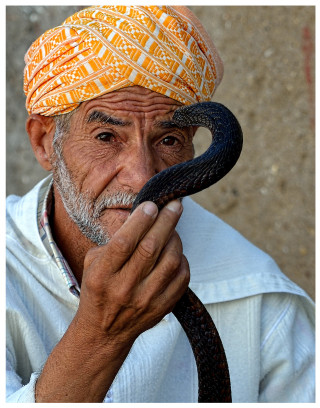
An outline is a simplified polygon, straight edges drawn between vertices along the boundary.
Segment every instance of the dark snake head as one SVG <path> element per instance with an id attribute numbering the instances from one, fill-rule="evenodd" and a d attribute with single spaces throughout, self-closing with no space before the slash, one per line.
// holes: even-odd
<path id="1" fill-rule="evenodd" d="M 131 212 L 141 203 L 145 201 L 154 201 L 160 209 L 171 200 L 193 194 L 202 190 L 217 182 L 227 174 L 236 163 L 241 153 L 243 140 L 242 131 L 238 121 L 231 111 L 221 104 L 213 102 L 203 102 L 192 105 L 186 106 L 177 109 L 174 113 L 172 120 L 178 127 L 196 126 L 208 128 L 212 135 L 212 141 L 208 149 L 200 156 L 192 160 L 177 164 L 162 171 L 150 179 L 140 191 L 133 205 Z"/>

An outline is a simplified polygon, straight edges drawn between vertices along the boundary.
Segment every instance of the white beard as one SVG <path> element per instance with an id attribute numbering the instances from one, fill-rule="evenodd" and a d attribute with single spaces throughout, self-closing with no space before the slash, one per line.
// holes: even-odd
<path id="1" fill-rule="evenodd" d="M 70 217 L 78 227 L 84 236 L 85 236 L 93 242 L 99 245 L 105 245 L 111 238 L 106 230 L 101 224 L 100 217 L 103 210 L 111 206 L 126 206 L 132 204 L 136 198 L 137 194 L 125 192 L 118 192 L 105 195 L 96 200 L 92 200 L 88 194 L 80 192 L 72 179 L 72 174 L 67 167 L 62 154 L 59 150 L 55 148 L 55 158 L 53 166 L 53 178 L 62 200 L 65 209 Z"/>

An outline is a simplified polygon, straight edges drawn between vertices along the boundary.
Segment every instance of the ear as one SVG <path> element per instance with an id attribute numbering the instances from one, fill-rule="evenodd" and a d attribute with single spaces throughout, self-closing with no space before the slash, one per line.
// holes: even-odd
<path id="1" fill-rule="evenodd" d="M 52 167 L 50 158 L 53 152 L 53 148 L 52 143 L 55 130 L 55 125 L 54 121 L 52 117 L 48 117 L 36 114 L 31 114 L 28 118 L 26 122 L 26 130 L 29 136 L 30 142 L 35 155 L 38 161 L 42 167 L 46 170 L 50 171 Z"/>

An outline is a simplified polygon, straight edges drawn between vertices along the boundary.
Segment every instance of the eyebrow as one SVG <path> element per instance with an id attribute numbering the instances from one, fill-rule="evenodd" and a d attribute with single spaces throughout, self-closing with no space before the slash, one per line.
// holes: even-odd
<path id="1" fill-rule="evenodd" d="M 86 121 L 88 123 L 96 122 L 104 125 L 105 124 L 113 125 L 118 126 L 129 126 L 133 123 L 129 121 L 124 121 L 118 118 L 113 117 L 110 115 L 108 115 L 103 112 L 96 110 L 92 112 L 91 112 Z"/>
<path id="2" fill-rule="evenodd" d="M 169 120 L 166 120 L 162 121 L 156 121 L 154 125 L 157 127 L 165 129 L 179 128 L 181 127 L 174 122 L 174 121 Z"/>
<path id="3" fill-rule="evenodd" d="M 86 121 L 87 123 L 91 123 L 95 122 L 103 125 L 107 124 L 111 125 L 120 126 L 125 127 L 123 126 L 128 126 L 132 125 L 132 121 L 124 121 L 120 119 L 107 114 L 101 111 L 95 110 L 95 111 L 91 112 Z M 165 120 L 163 121 L 156 121 L 154 124 L 155 127 L 158 127 L 164 129 L 180 128 L 181 127 L 174 122 L 170 120 Z"/>

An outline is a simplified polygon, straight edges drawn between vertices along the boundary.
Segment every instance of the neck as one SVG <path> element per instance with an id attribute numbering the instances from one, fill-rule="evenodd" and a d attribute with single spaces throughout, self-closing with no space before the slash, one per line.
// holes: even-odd
<path id="1" fill-rule="evenodd" d="M 80 286 L 82 280 L 84 260 L 89 249 L 96 245 L 83 235 L 76 224 L 70 218 L 65 209 L 59 193 L 54 185 L 54 204 L 50 216 L 50 224 L 53 237 L 64 257 L 67 261 Z"/>

